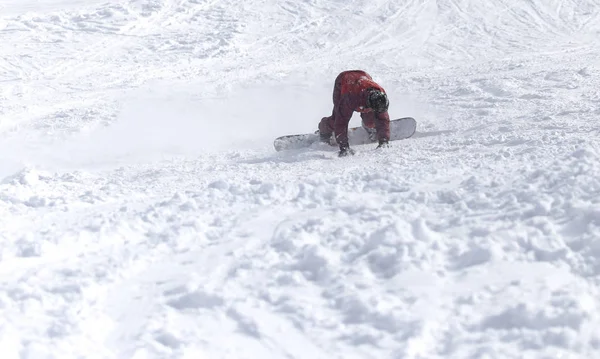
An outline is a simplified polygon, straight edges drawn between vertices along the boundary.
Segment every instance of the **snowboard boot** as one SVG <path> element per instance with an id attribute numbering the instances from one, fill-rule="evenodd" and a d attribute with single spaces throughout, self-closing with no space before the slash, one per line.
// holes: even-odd
<path id="1" fill-rule="evenodd" d="M 363 122 L 361 122 L 361 124 L 362 128 L 366 131 L 371 142 L 376 142 L 377 140 L 377 132 L 375 127 L 369 127 Z"/>
<path id="2" fill-rule="evenodd" d="M 319 131 L 320 141 L 329 145 L 332 145 L 332 133 L 328 134 L 320 133 Z"/>

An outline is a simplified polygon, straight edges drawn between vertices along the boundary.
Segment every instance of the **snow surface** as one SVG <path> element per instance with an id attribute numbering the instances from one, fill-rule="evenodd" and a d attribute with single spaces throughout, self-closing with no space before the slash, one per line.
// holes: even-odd
<path id="1" fill-rule="evenodd" d="M 0 7 L 0 351 L 1 359 L 308 358 L 453 358 L 600 358 L 600 80 L 600 0 L 2 0 Z M 416 135 L 383 151 L 360 145 L 354 157 L 338 158 L 334 147 L 274 153 L 271 141 L 279 135 L 314 131 L 321 117 L 330 114 L 332 81 L 340 70 L 364 68 L 390 92 L 392 117 L 414 116 L 420 122 Z"/>

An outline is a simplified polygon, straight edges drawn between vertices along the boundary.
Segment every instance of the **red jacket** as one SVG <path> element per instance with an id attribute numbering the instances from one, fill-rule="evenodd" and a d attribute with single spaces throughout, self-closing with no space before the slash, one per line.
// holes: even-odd
<path id="1" fill-rule="evenodd" d="M 336 140 L 339 144 L 348 144 L 348 125 L 352 116 L 354 111 L 360 112 L 363 119 L 374 119 L 377 131 L 378 139 L 385 139 L 389 140 L 390 135 L 389 124 L 389 115 L 387 111 L 377 114 L 373 113 L 371 109 L 367 109 L 367 89 L 377 89 L 385 93 L 384 89 L 372 79 L 370 75 L 364 71 L 358 70 L 353 70 L 340 73 L 336 79 L 334 89 L 334 107 L 333 111 L 334 121 L 334 129 Z"/>

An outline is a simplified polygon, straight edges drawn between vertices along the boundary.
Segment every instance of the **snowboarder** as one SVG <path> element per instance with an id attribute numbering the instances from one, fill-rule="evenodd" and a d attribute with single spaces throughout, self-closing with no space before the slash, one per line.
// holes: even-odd
<path id="1" fill-rule="evenodd" d="M 355 153 L 349 146 L 348 137 L 348 126 L 354 111 L 360 112 L 362 127 L 366 130 L 373 141 L 378 140 L 378 148 L 387 147 L 390 136 L 390 120 L 388 112 L 389 102 L 385 90 L 373 80 L 369 74 L 361 70 L 342 71 L 335 79 L 333 94 L 333 110 L 331 116 L 322 118 L 318 126 L 321 142 L 331 143 L 331 136 L 335 133 L 335 139 L 339 146 L 339 157 Z"/>

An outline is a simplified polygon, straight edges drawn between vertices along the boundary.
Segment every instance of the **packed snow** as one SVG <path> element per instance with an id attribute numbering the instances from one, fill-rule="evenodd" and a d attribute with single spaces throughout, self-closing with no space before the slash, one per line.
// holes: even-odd
<path id="1" fill-rule="evenodd" d="M 600 357 L 600 42 L 600 0 L 3 0 L 0 4 L 0 353 L 2 359 L 312 358 L 479 359 L 521 358 L 566 359 Z M 338 159 L 336 147 L 319 146 L 276 153 L 272 141 L 279 135 L 314 132 L 320 118 L 331 113 L 331 92 L 336 74 L 347 69 L 364 69 L 389 92 L 391 118 L 411 116 L 419 121 L 416 135 L 382 150 L 373 145 L 355 146 L 356 155 Z M 361 124 L 357 113 L 350 125 Z"/>

